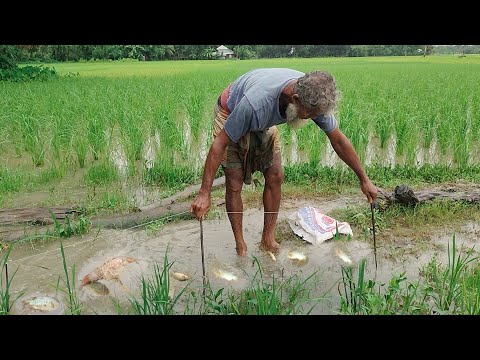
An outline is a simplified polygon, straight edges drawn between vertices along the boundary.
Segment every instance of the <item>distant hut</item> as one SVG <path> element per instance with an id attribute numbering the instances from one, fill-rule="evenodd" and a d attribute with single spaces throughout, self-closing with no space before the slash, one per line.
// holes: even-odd
<path id="1" fill-rule="evenodd" d="M 215 55 L 219 57 L 221 59 L 226 59 L 233 58 L 235 57 L 235 53 L 231 50 L 223 45 L 222 45 L 218 47 L 217 47 Z"/>

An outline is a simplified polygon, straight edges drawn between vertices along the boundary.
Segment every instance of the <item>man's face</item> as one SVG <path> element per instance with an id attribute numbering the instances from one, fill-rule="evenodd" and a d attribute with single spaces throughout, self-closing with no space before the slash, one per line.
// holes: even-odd
<path id="1" fill-rule="evenodd" d="M 293 103 L 289 103 L 286 110 L 287 124 L 293 128 L 293 129 L 297 129 L 302 127 L 306 125 L 309 119 L 308 117 L 304 118 L 300 117 L 299 112 L 298 106 L 297 105 Z"/>

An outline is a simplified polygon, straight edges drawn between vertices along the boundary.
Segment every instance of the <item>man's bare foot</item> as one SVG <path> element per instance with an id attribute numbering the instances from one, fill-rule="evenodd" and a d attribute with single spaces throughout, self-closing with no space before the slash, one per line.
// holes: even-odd
<path id="1" fill-rule="evenodd" d="M 238 255 L 241 256 L 246 256 L 247 252 L 247 246 L 245 242 L 241 243 L 237 243 L 236 246 L 236 250 Z"/>
<path id="2" fill-rule="evenodd" d="M 260 245 L 260 249 L 265 251 L 269 251 L 274 254 L 278 253 L 280 247 L 278 243 L 274 240 L 271 242 L 267 242 L 269 243 L 263 242 L 261 242 Z"/>

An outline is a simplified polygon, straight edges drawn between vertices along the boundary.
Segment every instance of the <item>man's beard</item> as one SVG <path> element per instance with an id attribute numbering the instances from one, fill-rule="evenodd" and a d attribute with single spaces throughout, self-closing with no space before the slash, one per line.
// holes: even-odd
<path id="1" fill-rule="evenodd" d="M 302 119 L 298 117 L 298 110 L 296 106 L 291 103 L 287 105 L 286 112 L 287 124 L 293 129 L 298 129 L 306 125 L 309 119 Z"/>

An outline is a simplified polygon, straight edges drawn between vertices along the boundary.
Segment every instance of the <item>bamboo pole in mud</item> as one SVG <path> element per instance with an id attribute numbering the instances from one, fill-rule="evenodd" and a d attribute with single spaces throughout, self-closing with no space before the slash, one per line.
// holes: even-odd
<path id="1" fill-rule="evenodd" d="M 201 251 L 202 266 L 203 280 L 203 289 L 202 294 L 205 298 L 206 280 L 206 275 L 204 257 L 204 243 L 203 238 L 204 240 L 203 231 L 203 223 L 201 218 L 200 221 L 200 231 Z"/>
<path id="2" fill-rule="evenodd" d="M 371 203 L 370 204 L 371 212 L 372 228 L 373 232 L 374 248 L 374 256 L 376 269 L 378 268 L 377 261 L 376 243 L 375 226 L 374 210 L 374 206 L 373 202 Z"/>

